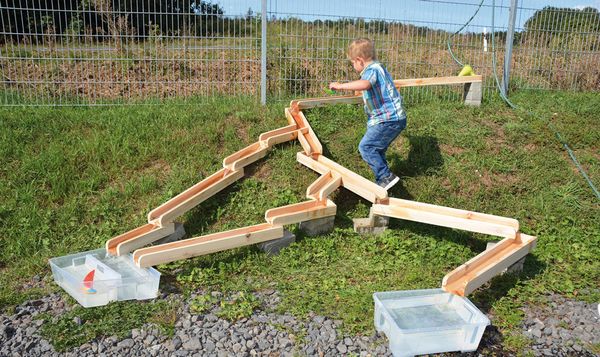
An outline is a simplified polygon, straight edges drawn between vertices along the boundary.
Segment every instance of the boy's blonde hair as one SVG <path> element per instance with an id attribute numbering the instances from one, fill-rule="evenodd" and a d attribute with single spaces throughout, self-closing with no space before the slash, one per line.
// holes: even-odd
<path id="1" fill-rule="evenodd" d="M 374 43 L 372 40 L 365 38 L 360 38 L 353 40 L 350 44 L 348 48 L 348 56 L 350 60 L 354 60 L 358 57 L 360 57 L 367 61 L 372 60 L 376 60 L 376 56 Z"/>

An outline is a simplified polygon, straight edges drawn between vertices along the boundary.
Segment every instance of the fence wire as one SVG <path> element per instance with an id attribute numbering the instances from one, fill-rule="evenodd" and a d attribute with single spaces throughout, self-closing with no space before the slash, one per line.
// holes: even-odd
<path id="1" fill-rule="evenodd" d="M 113 1 L 109 0 L 8 0 L 1 6 L 0 61 L 2 69 L 1 104 L 21 103 L 62 105 L 83 104 L 111 104 L 136 103 L 175 97 L 185 98 L 220 95 L 257 95 L 260 83 L 258 75 L 260 70 L 260 21 L 251 9 L 260 7 L 260 1 L 228 1 L 227 6 L 199 1 L 170 0 L 166 1 L 140 0 Z"/>
<path id="2" fill-rule="evenodd" d="M 518 14 L 521 25 L 517 27 L 512 60 L 513 71 L 512 80 L 514 85 L 520 88 L 539 89 L 600 90 L 600 11 L 596 8 L 590 7 L 575 9 L 556 7 L 546 7 L 542 9 L 527 7 L 518 7 Z"/>
<path id="3" fill-rule="evenodd" d="M 0 68 L 0 105 L 108 105 L 156 103 L 168 97 L 186 103 L 194 103 L 200 98 L 228 95 L 260 97 L 261 43 L 261 1 L 226 0 L 215 2 L 196 0 L 5 0 L 0 5 Z M 461 28 L 474 12 L 479 11 L 471 23 L 452 39 L 452 51 L 464 63 L 468 63 L 486 79 L 484 96 L 495 90 L 492 77 L 491 2 L 486 0 L 479 9 L 480 0 L 367 0 L 295 1 L 269 0 L 267 7 L 267 94 L 270 99 L 323 95 L 327 82 L 357 79 L 346 57 L 346 49 L 351 39 L 366 36 L 375 40 L 379 58 L 396 79 L 455 75 L 461 70 L 447 50 L 448 37 Z M 600 90 L 600 16 L 597 8 L 570 9 L 557 7 L 535 8 L 519 6 L 511 62 L 511 88 L 539 89 Z M 498 0 L 495 8 L 497 72 L 502 72 L 510 0 Z M 403 90 L 408 100 L 415 101 L 434 96 L 457 98 L 463 93 L 459 88 L 441 86 Z"/>

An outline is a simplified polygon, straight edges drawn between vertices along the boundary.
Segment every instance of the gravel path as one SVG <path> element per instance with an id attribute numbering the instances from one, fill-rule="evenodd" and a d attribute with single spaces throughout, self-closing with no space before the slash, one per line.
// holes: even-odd
<path id="1" fill-rule="evenodd" d="M 36 319 L 36 315 L 43 313 L 58 315 L 72 308 L 56 293 L 37 300 L 29 301 L 17 307 L 12 315 L 0 315 L 0 356 L 47 356 L 56 355 L 79 356 L 288 356 L 391 356 L 384 336 L 377 334 L 369 336 L 342 336 L 339 331 L 342 322 L 312 314 L 305 322 L 287 314 L 282 315 L 268 312 L 279 303 L 279 297 L 277 291 L 266 291 L 257 296 L 263 304 L 251 317 L 231 323 L 214 315 L 218 306 L 203 314 L 190 313 L 187 301 L 179 313 L 174 337 L 166 337 L 150 325 L 132 330 L 130 336 L 121 340 L 113 336 L 90 342 L 65 353 L 57 353 L 49 342 L 38 335 L 42 322 Z M 596 307 L 582 302 L 569 300 L 557 295 L 550 295 L 548 306 L 527 308 L 524 324 L 524 333 L 533 339 L 532 351 L 535 356 L 593 356 L 589 349 L 591 344 L 600 343 L 600 325 Z M 502 337 L 495 327 L 491 326 L 486 329 L 478 352 L 466 354 L 471 356 L 510 355 L 501 348 Z M 170 298 L 184 299 L 178 295 L 170 294 Z M 220 293 L 212 292 L 215 297 L 220 298 Z"/>
<path id="2" fill-rule="evenodd" d="M 526 317 L 524 321 L 524 334 L 533 340 L 532 349 L 535 356 L 555 356 L 564 355 L 595 356 L 591 351 L 593 344 L 600 348 L 600 320 L 598 308 L 598 304 L 589 304 L 585 302 L 566 299 L 560 295 L 552 294 L 547 297 L 547 304 L 543 306 L 531 306 L 526 309 Z"/>

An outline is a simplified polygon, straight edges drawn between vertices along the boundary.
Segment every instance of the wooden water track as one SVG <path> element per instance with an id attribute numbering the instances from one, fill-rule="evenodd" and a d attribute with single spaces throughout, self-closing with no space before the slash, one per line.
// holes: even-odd
<path id="1" fill-rule="evenodd" d="M 223 168 L 149 212 L 148 223 L 111 239 L 106 242 L 106 249 L 110 254 L 120 255 L 132 252 L 135 264 L 141 268 L 281 238 L 285 234 L 282 226 L 336 215 L 337 206 L 327 197 L 342 186 L 373 204 L 371 210 L 372 214 L 502 237 L 501 241 L 492 248 L 481 253 L 445 276 L 441 287 L 448 292 L 463 296 L 468 294 L 525 256 L 535 247 L 536 238 L 519 232 L 519 222 L 514 219 L 389 197 L 386 190 L 367 179 L 324 156 L 322 146 L 302 110 L 329 105 L 361 103 L 361 93 L 351 95 L 295 100 L 284 111 L 289 125 L 261 134 L 256 142 L 223 159 Z M 297 161 L 321 175 L 306 190 L 307 201 L 270 209 L 265 212 L 265 223 L 158 245 L 144 247 L 174 232 L 174 220 L 244 176 L 244 168 L 264 157 L 272 146 L 292 140 L 299 140 L 303 151 L 297 153 Z M 395 80 L 396 87 L 454 84 L 481 84 L 482 76 L 445 77 Z"/>

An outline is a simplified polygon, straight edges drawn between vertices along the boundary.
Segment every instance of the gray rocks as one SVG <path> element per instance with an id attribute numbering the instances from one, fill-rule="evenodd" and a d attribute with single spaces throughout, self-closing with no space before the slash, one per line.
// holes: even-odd
<path id="1" fill-rule="evenodd" d="M 526 317 L 524 323 L 525 335 L 532 340 L 532 353 L 536 356 L 564 356 L 568 355 L 593 356 L 594 354 L 586 348 L 600 343 L 600 319 L 598 315 L 597 304 L 590 304 L 580 301 L 570 300 L 555 294 L 547 296 L 548 303 L 540 307 L 534 306 L 525 307 Z"/>
<path id="2" fill-rule="evenodd" d="M 220 307 L 219 300 L 229 298 L 220 292 L 210 292 L 216 301 L 203 315 L 189 311 L 189 302 L 183 301 L 184 307 L 178 313 L 174 337 L 163 336 L 155 326 L 145 325 L 133 329 L 128 337 L 120 339 L 115 336 L 106 337 L 91 341 L 60 355 L 73 356 L 112 356 L 117 355 L 140 356 L 298 356 L 338 356 L 342 355 L 371 356 L 390 356 L 387 339 L 381 334 L 362 336 L 343 335 L 339 329 L 343 322 L 311 313 L 306 320 L 298 319 L 291 315 L 271 313 L 279 302 L 279 294 L 275 289 L 255 294 L 262 303 L 262 307 L 249 317 L 231 323 L 217 316 Z M 533 341 L 531 352 L 536 356 L 561 356 L 566 355 L 591 356 L 589 349 L 591 345 L 600 343 L 600 329 L 596 306 L 551 295 L 546 307 L 525 307 L 524 333 Z M 49 342 L 40 337 L 41 320 L 36 319 L 37 314 L 45 310 L 52 315 L 59 315 L 71 308 L 57 293 L 44 298 L 25 303 L 15 308 L 12 316 L 0 315 L 0 356 L 59 356 Z M 500 333 L 492 326 L 486 330 L 478 352 L 471 355 L 503 355 Z M 85 323 L 76 317 L 73 322 L 80 324 Z M 172 295 L 176 299 L 183 300 L 182 296 Z"/>

